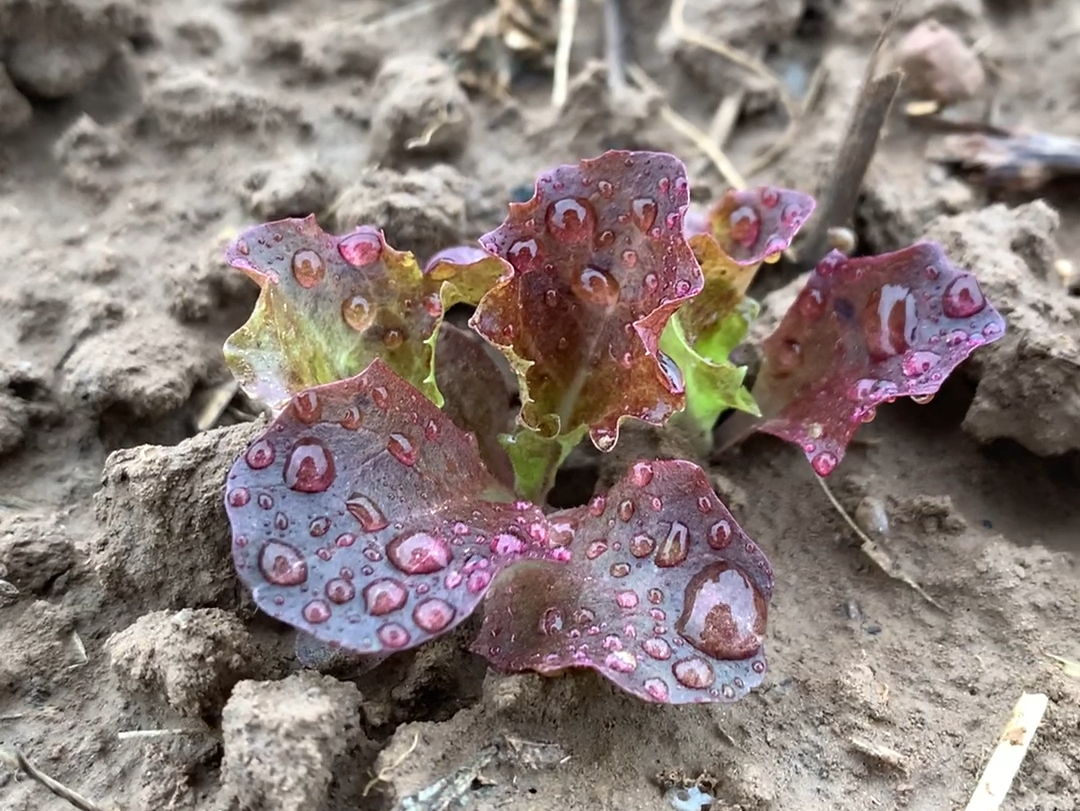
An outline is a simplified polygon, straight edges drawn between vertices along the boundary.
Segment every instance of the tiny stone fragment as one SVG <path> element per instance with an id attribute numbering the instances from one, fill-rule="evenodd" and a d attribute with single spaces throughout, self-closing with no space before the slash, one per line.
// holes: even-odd
<path id="1" fill-rule="evenodd" d="M 897 48 L 896 61 L 905 73 L 904 84 L 908 93 L 947 104 L 971 98 L 977 94 L 985 82 L 985 72 L 976 54 L 963 41 L 955 31 L 931 19 L 919 24 L 902 39 Z"/>

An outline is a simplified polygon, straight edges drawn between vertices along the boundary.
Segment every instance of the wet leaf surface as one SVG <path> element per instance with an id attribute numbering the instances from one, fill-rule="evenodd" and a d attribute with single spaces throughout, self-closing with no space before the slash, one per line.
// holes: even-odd
<path id="1" fill-rule="evenodd" d="M 619 420 L 631 416 L 659 425 L 683 405 L 683 384 L 678 368 L 658 350 L 659 336 L 677 307 L 701 290 L 702 274 L 682 233 L 682 221 L 689 199 L 684 165 L 670 155 L 642 152 L 610 152 L 574 166 L 562 166 L 540 176 L 532 200 L 513 204 L 504 224 L 480 240 L 484 247 L 506 259 L 515 269 L 485 296 L 471 322 L 476 330 L 506 353 L 522 382 L 523 424 L 546 436 L 567 435 L 586 425 L 595 445 L 609 451 L 617 441 Z"/>
<path id="2" fill-rule="evenodd" d="M 684 461 L 640 462 L 604 496 L 597 496 L 588 505 L 550 515 L 553 537 L 570 542 L 572 558 L 568 565 L 522 562 L 498 579 L 487 596 L 483 626 L 473 648 L 502 670 L 554 673 L 569 667 L 592 667 L 621 688 L 648 701 L 677 704 L 736 700 L 760 683 L 767 668 L 762 644 L 773 585 L 773 573 L 763 553 L 744 533 L 710 487 L 701 468 Z"/>
<path id="3" fill-rule="evenodd" d="M 973 274 L 953 266 L 937 243 L 921 243 L 891 254 L 850 259 L 835 251 L 822 260 L 775 332 L 764 343 L 765 360 L 752 393 L 766 418 L 758 429 L 800 445 L 818 476 L 828 476 L 843 457 L 846 447 L 860 425 L 874 418 L 876 406 L 903 396 L 928 397 L 936 393 L 950 373 L 977 348 L 1003 336 L 1006 322 L 984 296 Z"/>

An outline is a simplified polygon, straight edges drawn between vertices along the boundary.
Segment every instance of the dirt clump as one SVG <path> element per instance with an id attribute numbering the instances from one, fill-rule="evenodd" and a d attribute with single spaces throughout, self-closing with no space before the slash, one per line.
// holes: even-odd
<path id="1" fill-rule="evenodd" d="M 980 91 L 986 79 L 985 72 L 977 55 L 967 46 L 956 32 L 934 20 L 926 20 L 907 33 L 897 46 L 895 58 L 904 75 L 904 90 L 913 95 L 947 104 L 972 98 Z"/>
<path id="2" fill-rule="evenodd" d="M 241 681 L 234 689 L 222 716 L 224 750 L 222 795 L 235 798 L 243 808 L 253 811 L 306 811 L 339 806 L 350 798 L 357 802 L 366 780 L 363 772 L 368 743 L 360 724 L 360 694 L 354 685 L 333 678 L 304 671 L 280 681 Z"/>
<path id="3" fill-rule="evenodd" d="M 95 498 L 95 512 L 101 528 L 93 544 L 92 562 L 108 595 L 145 610 L 235 606 L 238 596 L 238 585 L 230 556 L 230 533 L 223 503 L 224 473 L 260 429 L 258 422 L 205 432 L 172 447 L 143 446 L 110 454 L 102 476 L 102 488 Z"/>
<path id="4" fill-rule="evenodd" d="M 322 215 L 336 196 L 340 182 L 334 173 L 312 162 L 307 156 L 288 161 L 276 161 L 254 170 L 245 181 L 241 193 L 247 207 L 258 220 L 275 220 L 290 217 L 305 217 L 312 214 Z"/>
<path id="5" fill-rule="evenodd" d="M 258 677 L 263 669 L 253 640 L 236 615 L 219 609 L 184 609 L 178 612 L 158 611 L 141 616 L 134 624 L 110 637 L 104 645 L 111 665 L 126 690 L 133 693 L 145 692 L 163 697 L 172 708 L 186 717 L 214 719 L 218 717 L 233 686 L 242 679 Z"/>
<path id="6" fill-rule="evenodd" d="M 928 227 L 926 237 L 942 242 L 954 263 L 975 271 L 986 297 L 997 305 L 1009 323 L 1005 337 L 976 353 L 967 367 L 979 381 L 975 397 L 963 426 L 983 442 L 1009 437 L 1038 455 L 1062 454 L 1080 447 L 1080 300 L 1068 296 L 1054 281 L 1052 263 L 1058 252 L 1053 238 L 1059 222 L 1058 214 L 1041 201 L 1010 209 L 1001 204 L 966 214 L 938 219 Z"/>
<path id="7" fill-rule="evenodd" d="M 40 594 L 46 591 L 75 566 L 75 549 L 63 527 L 52 517 L 40 514 L 9 515 L 0 512 L 0 571 L 3 578 L 25 593 Z"/>
<path id="8" fill-rule="evenodd" d="M 73 663 L 75 658 L 72 637 L 75 625 L 75 616 L 69 608 L 42 600 L 37 600 L 5 609 L 5 622 L 0 625 L 0 649 L 6 652 L 0 659 L 0 696 L 12 698 L 31 692 L 46 696 L 54 684 L 67 676 L 66 666 Z"/>
<path id="9" fill-rule="evenodd" d="M 30 103 L 16 88 L 2 64 L 0 64 L 0 136 L 10 135 L 20 130 L 30 122 L 32 115 L 32 108 Z"/>

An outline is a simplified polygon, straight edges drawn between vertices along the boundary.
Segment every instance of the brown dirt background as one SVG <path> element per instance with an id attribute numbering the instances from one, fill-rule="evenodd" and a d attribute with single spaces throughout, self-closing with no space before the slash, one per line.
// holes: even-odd
<path id="1" fill-rule="evenodd" d="M 371 1 L 0 0 L 0 60 L 32 101 L 32 116 L 5 80 L 0 90 L 0 232 L 0 573 L 21 592 L 0 606 L 0 746 L 17 746 L 44 771 L 88 796 L 123 809 L 386 809 L 487 752 L 491 762 L 464 778 L 463 808 L 669 809 L 660 784 L 704 778 L 722 809 L 961 809 L 1019 693 L 1046 692 L 1050 708 L 1006 804 L 1009 811 L 1067 811 L 1080 806 L 1080 685 L 1046 655 L 1080 659 L 1080 301 L 1054 280 L 1053 260 L 1080 257 L 1080 211 L 1075 193 L 1051 191 L 1046 201 L 1009 210 L 924 159 L 931 137 L 895 115 L 864 187 L 855 226 L 865 249 L 886 250 L 930 233 L 975 271 L 1010 321 L 1010 336 L 974 357 L 931 404 L 884 407 L 831 480 L 846 507 L 877 497 L 890 513 L 887 548 L 944 608 L 939 610 L 870 564 L 793 447 L 755 437 L 714 465 L 719 494 L 771 558 L 777 574 L 766 685 L 733 707 L 645 706 L 585 674 L 553 680 L 496 676 L 466 650 L 466 632 L 342 679 L 295 673 L 290 635 L 255 611 L 231 574 L 219 479 L 254 428 L 228 426 L 194 436 L 194 416 L 227 374 L 219 347 L 253 304 L 253 286 L 221 264 L 223 241 L 254 220 L 316 211 L 325 227 L 345 230 L 362 218 L 385 228 L 392 243 L 423 255 L 496 226 L 510 194 L 544 168 L 614 147 L 661 148 L 685 157 L 700 203 L 722 190 L 719 179 L 641 96 L 612 110 L 603 89 L 600 4 L 582 0 L 570 102 L 560 118 L 547 109 L 550 74 L 524 75 L 505 101 L 462 92 L 449 69 L 468 24 L 493 3 L 448 0 L 431 12 L 394 22 L 403 4 Z M 890 3 L 883 0 L 690 0 L 691 22 L 704 33 L 759 52 L 797 88 L 820 59 L 830 74 L 793 150 L 754 180 L 815 190 L 836 148 L 865 60 Z M 994 69 L 981 98 L 1007 124 L 1080 137 L 1080 14 L 1072 0 L 909 0 L 898 33 L 931 16 L 954 27 Z M 738 166 L 778 135 L 780 122 L 768 88 L 702 51 L 675 43 L 665 25 L 667 2 L 627 0 L 635 58 L 666 88 L 671 104 L 702 125 L 730 88 L 746 87 L 748 108 L 729 149 Z M 0 806 L 7 811 L 60 811 L 66 803 L 0 765 Z M 791 297 L 790 277 L 764 277 L 765 328 Z M 596 475 L 593 456 L 560 483 L 564 497 L 584 499 Z M 424 150 L 403 151 L 449 100 L 452 119 Z M 863 754 L 852 739 L 889 746 L 903 757 L 896 765 Z M 617 459 L 649 448 L 629 439 Z M 133 730 L 182 730 L 158 736 L 122 735 Z"/>

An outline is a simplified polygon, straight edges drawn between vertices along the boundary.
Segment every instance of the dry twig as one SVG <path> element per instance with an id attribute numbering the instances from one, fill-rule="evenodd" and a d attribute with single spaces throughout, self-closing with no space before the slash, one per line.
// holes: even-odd
<path id="1" fill-rule="evenodd" d="M 556 48 L 552 92 L 552 105 L 558 109 L 564 105 L 568 96 L 571 53 L 578 12 L 578 0 L 561 0 L 559 8 L 559 15 L 558 36 Z"/>
<path id="2" fill-rule="evenodd" d="M 1023 693 L 1014 707 L 1011 717 L 1000 735 L 996 746 L 964 811 L 997 811 L 1001 806 L 1024 759 L 1048 705 L 1047 695 Z"/>
<path id="3" fill-rule="evenodd" d="M 612 99 L 616 101 L 624 95 L 627 87 L 625 50 L 626 46 L 626 35 L 623 9 L 621 0 L 604 0 L 605 50 L 608 89 Z"/>
<path id="4" fill-rule="evenodd" d="M 81 811 L 108 811 L 108 810 L 43 773 L 31 764 L 18 749 L 11 748 L 10 750 L 0 749 L 0 761 L 11 768 L 22 771 L 29 777 L 42 785 L 55 795 L 63 799 Z"/>
<path id="5" fill-rule="evenodd" d="M 415 732 L 413 741 L 406 751 L 398 757 L 395 761 L 379 770 L 377 774 L 366 784 L 361 793 L 361 797 L 367 797 L 371 789 L 377 784 L 381 782 L 387 782 L 387 778 L 408 759 L 416 749 L 418 745 L 420 736 L 419 732 Z"/>

